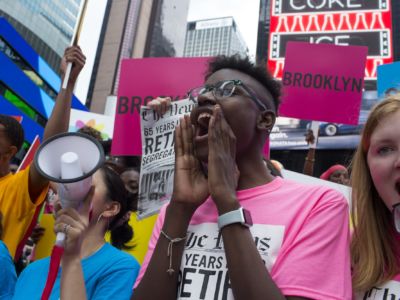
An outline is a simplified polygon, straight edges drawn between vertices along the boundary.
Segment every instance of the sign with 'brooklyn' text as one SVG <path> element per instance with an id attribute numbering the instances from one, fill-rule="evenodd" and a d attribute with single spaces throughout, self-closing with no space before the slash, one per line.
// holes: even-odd
<path id="1" fill-rule="evenodd" d="M 359 115 L 363 89 L 365 65 L 368 51 L 368 47 L 360 46 L 339 46 L 328 44 L 314 44 L 299 42 L 288 42 L 286 50 L 285 65 L 282 77 L 282 82 L 284 89 L 284 94 L 280 110 L 281 116 L 303 119 L 348 124 L 357 124 Z"/>
<path id="2" fill-rule="evenodd" d="M 140 116 L 140 108 L 156 97 L 170 97 L 173 101 L 186 98 L 188 91 L 192 88 L 203 85 L 203 79 L 209 58 L 202 57 L 200 58 L 159 58 L 127 59 L 122 61 L 114 128 L 112 147 L 112 155 L 120 156 L 133 155 L 142 155 Z"/>

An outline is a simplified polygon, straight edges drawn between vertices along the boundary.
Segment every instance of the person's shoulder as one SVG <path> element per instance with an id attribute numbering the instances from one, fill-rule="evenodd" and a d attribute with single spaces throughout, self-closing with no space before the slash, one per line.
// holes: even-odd
<path id="1" fill-rule="evenodd" d="M 4 176 L 0 177 L 0 185 L 2 189 L 8 189 L 9 187 L 13 187 L 15 186 L 14 181 L 18 179 L 17 175 L 9 173 L 10 174 L 8 174 Z"/>
<path id="2" fill-rule="evenodd" d="M 9 174 L 1 178 L 0 179 L 0 183 L 7 184 L 5 185 L 12 183 L 12 186 L 16 186 L 15 185 L 14 183 L 19 182 L 17 183 L 27 182 L 25 183 L 29 182 L 27 180 L 29 177 L 29 167 L 26 168 L 26 169 L 19 171 L 14 174 L 9 173 Z"/>
<path id="3" fill-rule="evenodd" d="M 7 246 L 4 242 L 0 240 L 0 257 L 3 261 L 8 260 L 12 262 L 12 259 Z"/>
<path id="4" fill-rule="evenodd" d="M 296 180 L 283 178 L 284 179 L 280 179 L 283 181 L 282 187 L 286 188 L 289 187 L 306 191 L 315 191 L 321 193 L 331 192 L 341 194 L 330 186 L 314 183 L 305 183 L 297 181 Z"/>
<path id="5" fill-rule="evenodd" d="M 49 269 L 50 258 L 49 257 L 45 257 L 47 258 L 40 259 L 33 262 L 29 264 L 28 265 L 22 272 L 20 276 L 21 277 L 29 276 L 30 274 L 34 274 L 38 276 L 42 276 L 45 272 L 47 273 Z"/>
<path id="6" fill-rule="evenodd" d="M 121 266 L 122 265 L 129 268 L 136 268 L 140 267 L 139 263 L 138 262 L 132 255 L 121 250 L 116 248 L 107 242 L 105 245 L 108 259 L 111 259 L 113 264 L 116 266 L 117 265 Z"/>
<path id="7" fill-rule="evenodd" d="M 20 178 L 28 177 L 30 172 L 30 167 L 31 169 L 30 165 L 24 169 L 19 171 L 12 175 L 12 178 L 15 179 L 22 179 Z"/>
<path id="8" fill-rule="evenodd" d="M 6 175 L 0 177 L 0 184 L 4 184 L 10 181 L 14 176 L 14 174 L 10 173 Z"/>
<path id="9" fill-rule="evenodd" d="M 36 260 L 28 265 L 28 267 L 33 268 L 47 267 L 49 265 L 50 261 L 50 257 L 46 257 L 41 259 Z"/>
<path id="10" fill-rule="evenodd" d="M 6 245 L 3 241 L 0 240 L 0 253 L 8 253 L 8 249 Z"/>
<path id="11" fill-rule="evenodd" d="M 283 179 L 282 189 L 286 189 L 296 191 L 296 195 L 300 196 L 305 195 L 309 195 L 316 199 L 320 199 L 322 201 L 330 201 L 347 204 L 349 203 L 344 195 L 347 191 L 350 197 L 350 188 L 343 186 L 343 193 L 329 186 L 325 185 L 321 185 L 313 183 L 312 184 L 299 182 L 289 179 Z"/>

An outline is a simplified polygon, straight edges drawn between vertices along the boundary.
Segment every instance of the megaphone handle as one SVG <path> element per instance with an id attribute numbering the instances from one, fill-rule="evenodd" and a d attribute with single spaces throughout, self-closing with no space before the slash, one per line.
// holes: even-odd
<path id="1" fill-rule="evenodd" d="M 62 89 L 66 89 L 67 88 L 67 84 L 69 79 L 72 67 L 72 63 L 70 62 L 68 62 L 67 67 L 65 74 L 64 79 L 62 86 Z"/>
<path id="2" fill-rule="evenodd" d="M 55 244 L 60 247 L 64 248 L 64 243 L 66 236 L 64 232 L 58 232 L 56 236 L 56 240 Z"/>

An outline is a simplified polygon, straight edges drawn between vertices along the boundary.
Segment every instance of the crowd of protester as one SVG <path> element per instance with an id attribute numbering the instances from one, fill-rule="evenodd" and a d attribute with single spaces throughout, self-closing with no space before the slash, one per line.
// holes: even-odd
<path id="1" fill-rule="evenodd" d="M 14 174 L 11 168 L 12 159 L 22 146 L 24 135 L 21 125 L 10 116 L 0 115 L 0 299 L 40 299 L 45 285 L 51 262 L 50 257 L 34 260 L 34 249 L 44 232 L 37 219 L 37 211 L 41 209 L 54 215 L 54 231 L 66 234 L 61 265 L 51 292 L 50 299 L 265 299 L 398 299 L 400 295 L 389 288 L 400 281 L 400 94 L 390 95 L 373 108 L 363 130 L 360 142 L 350 167 L 337 164 L 325 171 L 319 178 L 352 187 L 351 208 L 342 193 L 321 185 L 308 185 L 285 179 L 281 172 L 282 166 L 279 162 L 263 158 L 263 147 L 274 125 L 280 103 L 281 87 L 263 66 L 254 64 L 247 58 L 236 56 L 220 56 L 210 61 L 203 86 L 190 90 L 189 97 L 197 104 L 189 116 L 183 116 L 175 130 L 175 169 L 172 198 L 161 210 L 153 230 L 144 262 L 140 265 L 134 257 L 122 250 L 131 248 L 135 231 L 129 223 L 131 212 L 137 211 L 139 195 L 140 161 L 129 165 L 125 159 L 112 157 L 109 152 L 110 141 L 103 141 L 100 132 L 84 126 L 79 132 L 92 136 L 103 145 L 108 160 L 94 173 L 92 187 L 78 209 L 61 207 L 56 184 L 43 177 L 34 164 Z M 78 46 L 66 48 L 61 67 L 63 73 L 67 62 L 74 63 L 67 87 L 58 94 L 53 111 L 44 130 L 44 141 L 67 130 L 73 89 L 77 78 L 85 63 L 85 57 Z M 170 98 L 156 98 L 148 105 L 162 115 L 171 103 Z M 310 147 L 304 166 L 304 174 L 312 176 L 316 150 Z M 312 132 L 307 132 L 307 143 L 314 143 Z M 105 242 L 106 232 L 110 233 L 110 243 Z M 349 225 L 350 211 L 352 215 L 352 234 Z"/>

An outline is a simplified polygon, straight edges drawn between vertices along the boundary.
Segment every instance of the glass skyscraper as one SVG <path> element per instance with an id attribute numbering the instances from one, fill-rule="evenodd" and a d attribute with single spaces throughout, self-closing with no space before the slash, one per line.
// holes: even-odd
<path id="1" fill-rule="evenodd" d="M 80 4 L 82 0 L 42 0 L 38 1 L 26 0 L 0 0 L 0 15 L 7 19 L 13 26 L 33 48 L 52 68 L 58 71 L 61 58 L 65 48 L 69 45 L 72 38 L 79 11 Z"/>
<path id="2" fill-rule="evenodd" d="M 246 55 L 248 54 L 248 48 L 237 27 L 236 23 L 232 17 L 221 18 L 195 21 L 188 23 L 187 28 L 186 38 L 184 52 L 184 57 L 214 56 L 219 55 L 231 55 L 235 54 Z"/>
<path id="3" fill-rule="evenodd" d="M 183 54 L 185 39 L 186 28 L 185 28 L 189 6 L 189 0 L 160 0 L 156 1 L 153 1 L 149 30 L 144 57 L 181 57 Z"/>

